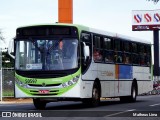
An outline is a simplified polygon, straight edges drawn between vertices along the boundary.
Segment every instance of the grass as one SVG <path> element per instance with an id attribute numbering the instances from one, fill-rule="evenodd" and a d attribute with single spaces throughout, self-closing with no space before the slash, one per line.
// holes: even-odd
<path id="1" fill-rule="evenodd" d="M 14 97 L 14 91 L 8 90 L 2 91 L 3 93 L 3 97 Z"/>

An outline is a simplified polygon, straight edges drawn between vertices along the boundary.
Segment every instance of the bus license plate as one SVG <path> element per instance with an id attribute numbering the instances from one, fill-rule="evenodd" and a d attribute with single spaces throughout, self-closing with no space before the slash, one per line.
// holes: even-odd
<path id="1" fill-rule="evenodd" d="M 49 90 L 39 90 L 39 93 L 42 94 L 48 94 L 49 92 Z"/>

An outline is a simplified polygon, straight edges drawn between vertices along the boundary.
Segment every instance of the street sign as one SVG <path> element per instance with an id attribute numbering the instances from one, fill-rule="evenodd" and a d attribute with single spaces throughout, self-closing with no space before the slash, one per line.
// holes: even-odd
<path id="1" fill-rule="evenodd" d="M 136 10 L 132 11 L 132 30 L 135 31 L 143 31 L 152 30 L 156 30 L 160 29 L 160 10 L 142 10 L 144 11 L 140 10 Z"/>

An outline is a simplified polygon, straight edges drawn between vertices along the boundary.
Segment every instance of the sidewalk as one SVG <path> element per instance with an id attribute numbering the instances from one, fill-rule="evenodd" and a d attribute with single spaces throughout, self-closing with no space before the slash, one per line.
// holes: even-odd
<path id="1" fill-rule="evenodd" d="M 1 104 L 9 104 L 22 103 L 33 103 L 32 99 L 24 99 L 20 98 L 22 99 L 10 98 L 3 98 L 2 102 L 1 100 L 0 103 Z"/>

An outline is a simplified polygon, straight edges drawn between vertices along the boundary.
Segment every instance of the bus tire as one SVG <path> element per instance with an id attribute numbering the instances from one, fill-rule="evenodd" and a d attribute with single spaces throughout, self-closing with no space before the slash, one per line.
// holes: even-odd
<path id="1" fill-rule="evenodd" d="M 95 107 L 99 106 L 100 102 L 100 85 L 96 82 L 95 82 L 92 89 L 92 98 L 84 98 L 82 99 L 82 103 L 86 105 L 91 107 Z"/>
<path id="2" fill-rule="evenodd" d="M 41 101 L 39 98 L 34 98 L 33 101 L 33 103 L 36 109 L 41 110 L 45 109 L 46 105 L 46 102 L 45 101 Z"/>
<path id="3" fill-rule="evenodd" d="M 133 82 L 132 85 L 131 92 L 131 96 L 129 98 L 130 102 L 136 102 L 137 94 L 137 87 L 136 82 Z"/>
<path id="4" fill-rule="evenodd" d="M 100 87 L 97 83 L 96 81 L 93 86 L 92 92 L 91 105 L 92 107 L 96 107 L 99 106 L 100 102 Z"/>

